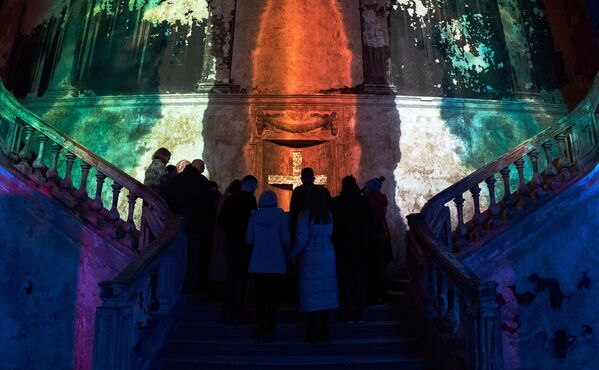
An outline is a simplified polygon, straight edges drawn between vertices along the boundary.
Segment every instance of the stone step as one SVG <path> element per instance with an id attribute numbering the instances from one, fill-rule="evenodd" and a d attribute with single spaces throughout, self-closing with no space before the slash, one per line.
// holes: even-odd
<path id="1" fill-rule="evenodd" d="M 163 355 L 167 357 L 173 357 L 177 355 L 195 354 L 200 355 L 211 355 L 216 354 L 238 356 L 242 355 L 249 356 L 261 355 L 292 356 L 339 355 L 358 353 L 376 354 L 381 355 L 392 353 L 397 354 L 403 353 L 412 355 L 417 349 L 415 341 L 409 338 L 394 336 L 387 337 L 343 338 L 327 342 L 312 344 L 299 339 L 283 340 L 266 343 L 260 343 L 248 338 L 242 338 L 218 341 L 213 339 L 183 340 L 170 340 L 164 348 Z"/>
<path id="2" fill-rule="evenodd" d="M 221 307 L 217 305 L 196 305 L 188 308 L 184 314 L 180 318 L 181 322 L 188 322 L 193 323 L 215 321 L 220 321 L 222 312 Z M 364 312 L 365 321 L 390 320 L 396 320 L 405 316 L 405 310 L 400 307 L 388 305 L 382 305 L 375 307 L 367 307 Z M 278 310 L 278 322 L 297 322 L 303 320 L 304 315 L 295 308 L 288 306 Z M 248 322 L 253 322 L 256 316 L 256 309 L 254 305 L 250 305 L 245 311 L 245 316 Z"/>
<path id="3" fill-rule="evenodd" d="M 309 368 L 315 370 L 330 370 L 334 369 L 353 370 L 425 370 L 425 362 L 420 358 L 408 355 L 341 355 L 305 356 L 231 356 L 227 355 L 199 356 L 194 355 L 169 357 L 161 359 L 159 370 L 189 370 L 193 369 L 216 370 L 251 369 L 269 370 L 292 369 L 302 369 Z"/>
<path id="4" fill-rule="evenodd" d="M 216 322 L 192 323 L 186 323 L 178 322 L 172 333 L 171 338 L 176 339 L 198 339 L 209 338 L 213 339 L 234 338 L 250 338 L 253 333 L 254 326 L 249 324 L 233 326 L 224 325 Z M 410 334 L 410 324 L 406 321 L 376 321 L 366 322 L 362 324 L 345 324 L 332 321 L 330 325 L 330 335 L 331 339 L 342 338 L 356 338 L 378 336 L 401 336 Z M 283 340 L 293 338 L 301 338 L 305 331 L 305 325 L 302 321 L 298 323 L 281 323 L 277 325 L 277 337 Z"/>

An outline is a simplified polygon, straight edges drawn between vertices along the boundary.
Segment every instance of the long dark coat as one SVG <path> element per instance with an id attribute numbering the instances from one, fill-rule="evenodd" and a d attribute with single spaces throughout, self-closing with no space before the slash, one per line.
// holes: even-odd
<path id="1" fill-rule="evenodd" d="M 372 212 L 367 200 L 359 192 L 343 193 L 333 199 L 333 216 L 334 222 L 333 237 L 338 263 L 342 267 L 346 267 L 353 268 L 366 266 L 369 256 L 369 245 L 372 226 Z"/>
<path id="2" fill-rule="evenodd" d="M 255 196 L 251 193 L 244 191 L 240 191 L 230 196 L 225 202 L 218 218 L 218 222 L 225 232 L 225 252 L 227 263 L 227 280 L 243 280 L 247 279 L 248 264 L 251 251 L 251 247 L 246 242 L 247 226 L 252 210 L 257 209 L 257 204 Z"/>

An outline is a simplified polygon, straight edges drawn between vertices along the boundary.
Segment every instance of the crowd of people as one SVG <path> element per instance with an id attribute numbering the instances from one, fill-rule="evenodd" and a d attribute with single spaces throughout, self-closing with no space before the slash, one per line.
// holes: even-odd
<path id="1" fill-rule="evenodd" d="M 384 303 L 387 267 L 392 258 L 391 242 L 385 217 L 388 203 L 387 197 L 380 191 L 385 177 L 370 179 L 361 190 L 354 176 L 346 176 L 342 181 L 342 190 L 338 196 L 332 198 L 326 187 L 314 184 L 314 170 L 305 167 L 301 173 L 302 184 L 293 190 L 288 214 L 279 208 L 276 194 L 270 190 L 262 191 L 257 202 L 255 195 L 259 182 L 252 174 L 232 181 L 222 195 L 216 183 L 209 181 L 203 174 L 205 166 L 201 159 L 179 161 L 175 166 L 169 164 L 170 152 L 162 147 L 154 153 L 151 164 L 147 169 L 144 183 L 165 199 L 173 211 L 185 218 L 188 243 L 188 256 L 185 290 L 189 293 L 208 291 L 215 286 L 220 287 L 224 323 L 236 325 L 243 322 L 247 291 L 249 282 L 256 304 L 256 337 L 262 340 L 271 340 L 275 338 L 278 307 L 285 292 L 296 291 L 299 310 L 306 313 L 308 325 L 306 339 L 310 341 L 328 340 L 329 312 L 338 308 L 347 324 L 364 323 L 364 310 L 367 305 Z"/>

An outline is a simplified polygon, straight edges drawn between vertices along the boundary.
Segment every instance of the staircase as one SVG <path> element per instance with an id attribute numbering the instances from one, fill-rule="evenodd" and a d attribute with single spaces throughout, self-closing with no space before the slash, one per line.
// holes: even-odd
<path id="1" fill-rule="evenodd" d="M 288 303 L 279 310 L 276 341 L 267 343 L 259 342 L 252 338 L 253 325 L 226 326 L 219 321 L 220 309 L 218 304 L 198 296 L 190 298 L 172 330 L 167 341 L 154 366 L 153 370 L 196 369 L 323 369 L 426 369 L 427 365 L 416 335 L 417 331 L 406 295 L 407 281 L 394 281 L 390 290 L 392 304 L 366 308 L 364 324 L 346 324 L 330 317 L 330 342 L 312 344 L 301 339 L 305 330 L 303 316 Z M 250 323 L 255 312 L 251 304 L 246 315 Z"/>
<path id="2" fill-rule="evenodd" d="M 63 333 L 73 348 L 60 347 L 60 351 L 73 351 L 74 364 L 60 364 L 61 369 L 70 366 L 78 369 L 119 370 L 144 368 L 163 342 L 171 311 L 179 300 L 185 270 L 186 242 L 183 220 L 171 213 L 164 200 L 150 189 L 24 108 L 0 81 L 0 170 L 6 179 L 4 192 L 21 196 L 27 194 L 34 213 L 41 216 L 42 229 L 52 229 L 53 233 L 31 229 L 27 234 L 41 244 L 29 243 L 23 237 L 16 245 L 21 247 L 12 254 L 35 255 L 36 249 L 49 249 L 55 245 L 56 252 L 49 261 L 65 270 L 74 269 L 60 294 L 64 311 L 76 311 L 78 321 Z M 25 293 L 35 295 L 40 279 L 56 285 L 57 276 L 41 279 L 38 271 L 44 259 L 25 266 L 31 277 Z M 33 315 L 44 318 L 41 326 L 62 330 L 39 305 Z M 14 225 L 4 225 L 0 230 L 3 236 L 16 237 L 23 229 L 16 230 Z M 77 234 L 76 242 L 68 244 L 54 234 L 66 235 L 71 239 Z M 11 362 L 1 367 L 40 368 Z M 18 227 L 31 227 L 37 219 L 29 218 Z M 22 310 L 24 306 L 14 303 L 14 311 Z M 49 299 L 54 292 L 45 292 Z M 53 217 L 60 219 L 53 224 Z M 69 253 L 76 256 L 68 259 Z M 50 347 L 56 343 L 46 343 Z"/>
<path id="3" fill-rule="evenodd" d="M 516 243 L 521 238 L 539 233 L 540 227 L 532 227 L 523 231 L 521 226 L 528 220 L 540 222 L 551 217 L 546 209 L 582 182 L 593 183 L 593 172 L 599 162 L 599 74 L 597 74 L 592 87 L 585 99 L 570 113 L 554 125 L 518 145 L 512 150 L 447 188 L 430 199 L 419 213 L 408 215 L 409 230 L 406 236 L 407 261 L 411 285 L 410 291 L 418 310 L 427 320 L 428 341 L 439 351 L 444 369 L 459 370 L 500 370 L 504 368 L 504 343 L 511 341 L 504 333 L 514 328 L 504 323 L 511 319 L 519 329 L 519 316 L 503 317 L 498 305 L 506 303 L 497 290 L 498 283 L 494 279 L 481 278 L 466 264 L 466 260 L 484 251 L 487 255 L 500 256 L 506 252 L 493 248 L 494 242 L 501 241 L 508 245 Z M 543 368 L 569 368 L 564 363 L 552 364 L 551 359 L 543 356 L 541 360 Z M 514 259 L 520 260 L 535 247 L 544 245 L 526 245 Z M 524 353 L 512 356 L 511 368 L 520 368 Z M 506 273 L 512 278 L 517 272 L 508 259 Z M 564 257 L 555 254 L 542 261 L 546 270 L 547 260 L 554 262 Z M 497 260 L 489 259 L 484 261 L 490 270 L 499 267 L 492 264 Z M 594 255 L 596 245 L 591 240 L 587 253 Z M 596 326 L 596 318 L 589 320 Z M 541 368 L 536 365 L 528 368 Z"/>

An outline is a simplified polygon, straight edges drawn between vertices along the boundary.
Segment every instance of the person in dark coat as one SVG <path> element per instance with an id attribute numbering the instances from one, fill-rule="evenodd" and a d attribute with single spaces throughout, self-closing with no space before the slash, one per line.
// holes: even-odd
<path id="1" fill-rule="evenodd" d="M 363 323 L 363 311 L 366 304 L 367 291 L 367 271 L 369 256 L 369 245 L 371 230 L 371 210 L 367 201 L 362 195 L 356 181 L 353 176 L 346 176 L 342 181 L 342 190 L 339 196 L 333 198 L 333 217 L 334 221 L 333 242 L 335 247 L 340 278 L 340 287 L 345 317 L 348 323 Z"/>
<path id="2" fill-rule="evenodd" d="M 306 338 L 309 341 L 328 339 L 328 320 L 329 310 L 337 308 L 339 303 L 339 299 L 334 248 L 331 242 L 331 237 L 333 230 L 333 221 L 328 204 L 328 191 L 320 186 L 314 186 L 309 193 L 303 209 L 298 218 L 295 243 L 288 256 L 289 260 L 298 257 L 299 263 L 300 290 L 299 309 L 304 312 L 308 312 L 308 330 Z M 317 319 L 320 319 L 320 329 L 316 323 Z"/>
<path id="3" fill-rule="evenodd" d="M 392 259 L 392 250 L 389 230 L 386 220 L 386 215 L 388 203 L 387 196 L 380 191 L 385 177 L 381 177 L 370 179 L 366 184 L 364 190 L 366 198 L 371 208 L 373 218 L 370 242 L 370 258 L 368 270 L 368 299 L 371 304 L 379 304 L 384 303 L 385 294 L 387 282 L 387 266 Z"/>
<path id="4" fill-rule="evenodd" d="M 248 261 L 251 249 L 246 242 L 246 236 L 248 221 L 252 210 L 258 209 L 254 194 L 258 183 L 254 176 L 248 175 L 243 178 L 241 191 L 231 195 L 225 202 L 219 216 L 218 221 L 225 233 L 225 254 L 227 275 L 226 279 L 224 307 L 225 317 L 225 322 L 229 323 L 238 324 L 242 322 L 243 310 L 245 293 L 248 276 Z"/>
<path id="5" fill-rule="evenodd" d="M 193 293 L 200 289 L 202 283 L 206 280 L 210 259 L 206 255 L 205 250 L 211 251 L 211 237 L 216 209 L 210 196 L 209 183 L 205 176 L 201 173 L 205 168 L 202 160 L 194 160 L 191 165 L 186 166 L 183 171 L 172 178 L 167 191 L 167 202 L 174 212 L 184 217 L 186 221 L 186 229 L 188 240 L 188 253 L 186 285 L 186 291 Z"/>
<path id="6" fill-rule="evenodd" d="M 301 169 L 301 173 L 300 177 L 303 184 L 293 189 L 290 203 L 290 209 L 289 213 L 290 219 L 290 236 L 293 241 L 295 238 L 295 230 L 298 218 L 298 217 L 304 206 L 308 194 L 313 187 L 315 178 L 313 169 L 309 167 Z"/>
<path id="7" fill-rule="evenodd" d="M 270 340 L 276 337 L 275 332 L 278 306 L 287 269 L 287 253 L 290 248 L 289 229 L 289 222 L 287 214 L 279 207 L 276 195 L 273 191 L 267 190 L 261 193 L 257 211 L 253 211 L 249 220 L 246 237 L 246 242 L 253 246 L 248 269 L 254 283 L 257 309 L 257 333 L 258 339 Z"/>

